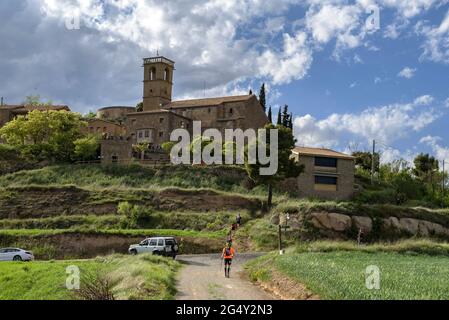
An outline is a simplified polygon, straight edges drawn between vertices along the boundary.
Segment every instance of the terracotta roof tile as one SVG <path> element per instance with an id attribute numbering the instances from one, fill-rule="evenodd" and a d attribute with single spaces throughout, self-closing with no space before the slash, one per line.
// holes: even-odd
<path id="1" fill-rule="evenodd" d="M 321 156 L 326 157 L 331 157 L 345 159 L 355 159 L 352 156 L 332 150 L 328 149 L 321 148 L 301 147 L 295 147 L 293 150 L 294 153 L 301 155 Z"/>
<path id="2" fill-rule="evenodd" d="M 210 98 L 200 99 L 184 100 L 174 101 L 163 107 L 166 108 L 172 109 L 175 108 L 184 108 L 199 107 L 216 106 L 220 105 L 224 103 L 230 103 L 235 102 L 246 101 L 253 97 L 253 95 L 245 95 L 241 96 L 234 96 L 224 97 Z"/>

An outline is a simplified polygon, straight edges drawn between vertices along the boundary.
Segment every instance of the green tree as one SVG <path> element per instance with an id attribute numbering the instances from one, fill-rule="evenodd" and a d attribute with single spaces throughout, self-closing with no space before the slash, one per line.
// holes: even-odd
<path id="1" fill-rule="evenodd" d="M 245 166 L 248 176 L 256 185 L 265 185 L 268 189 L 267 204 L 269 208 L 272 206 L 273 188 L 277 182 L 287 178 L 298 177 L 303 172 L 304 168 L 303 166 L 298 164 L 295 160 L 291 158 L 291 153 L 296 144 L 296 140 L 293 135 L 292 130 L 281 125 L 276 126 L 269 124 L 264 128 L 268 130 L 277 129 L 278 131 L 278 170 L 276 174 L 272 175 L 260 175 L 260 168 L 265 167 L 259 163 L 253 164 L 248 163 L 248 156 L 245 157 Z M 270 141 L 266 143 L 261 143 L 266 145 L 266 154 L 270 154 Z M 269 139 L 269 134 L 267 134 L 267 138 Z"/>
<path id="2" fill-rule="evenodd" d="M 265 83 L 263 83 L 260 90 L 259 96 L 259 100 L 262 107 L 265 113 L 266 111 L 266 96 Z"/>
<path id="3" fill-rule="evenodd" d="M 284 127 L 289 128 L 289 121 L 290 115 L 288 111 L 288 105 L 285 105 L 282 112 L 282 119 L 281 123 Z"/>
<path id="4" fill-rule="evenodd" d="M 50 106 L 53 104 L 51 100 L 50 100 L 46 102 L 42 102 L 41 99 L 40 95 L 30 95 L 26 97 L 24 103 L 23 101 L 23 105 L 28 106 L 36 106 L 34 107 L 41 106 Z"/>
<path id="5" fill-rule="evenodd" d="M 137 152 L 140 153 L 140 158 L 141 160 L 145 160 L 145 153 L 149 148 L 149 144 L 147 143 L 141 143 L 133 145 L 133 149 Z"/>
<path id="6" fill-rule="evenodd" d="M 97 115 L 95 112 L 91 111 L 88 112 L 88 113 L 84 115 L 84 118 L 87 119 L 95 119 Z"/>
<path id="7" fill-rule="evenodd" d="M 270 105 L 268 112 L 268 119 L 271 124 L 273 123 L 272 118 L 272 108 Z"/>
<path id="8" fill-rule="evenodd" d="M 99 142 L 98 137 L 94 135 L 89 136 L 78 139 L 74 141 L 75 146 L 75 150 L 74 152 L 76 159 L 83 160 L 83 161 L 96 160 L 97 158 L 98 153 L 100 145 Z"/>
<path id="9" fill-rule="evenodd" d="M 137 104 L 136 107 L 136 112 L 143 112 L 143 102 L 141 102 Z"/>
<path id="10" fill-rule="evenodd" d="M 370 172 L 372 169 L 372 153 L 369 152 L 357 151 L 352 153 L 352 156 L 356 157 L 355 158 L 355 165 L 363 170 Z M 380 155 L 379 153 L 375 153 L 374 158 L 374 162 L 375 172 L 378 172 L 379 168 L 380 159 Z"/>
<path id="11" fill-rule="evenodd" d="M 9 144 L 21 150 L 22 153 L 28 157 L 35 158 L 32 160 L 40 160 L 71 161 L 74 155 L 75 146 L 74 142 L 83 136 L 81 129 L 88 124 L 81 119 L 81 114 L 64 111 L 41 111 L 35 110 L 24 116 L 19 116 L 15 119 L 7 123 L 4 127 L 0 128 L 0 136 Z"/>
<path id="12" fill-rule="evenodd" d="M 425 183 L 430 184 L 432 190 L 432 194 L 435 195 L 435 178 L 438 174 L 439 168 L 439 162 L 434 157 L 427 154 L 420 153 L 414 160 L 415 167 L 413 171 L 414 174 Z"/>
<path id="13" fill-rule="evenodd" d="M 282 119 L 281 108 L 279 107 L 277 122 L 278 127 L 279 126 L 282 125 Z"/>

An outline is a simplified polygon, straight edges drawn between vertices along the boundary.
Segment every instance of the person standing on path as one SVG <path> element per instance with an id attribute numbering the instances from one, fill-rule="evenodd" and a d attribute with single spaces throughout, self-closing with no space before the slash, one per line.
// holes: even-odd
<path id="1" fill-rule="evenodd" d="M 230 274 L 232 262 L 233 259 L 235 254 L 235 250 L 233 249 L 229 243 L 227 243 L 225 248 L 223 249 L 222 258 L 223 260 L 224 258 L 225 277 L 228 278 L 230 278 Z"/>
<path id="2" fill-rule="evenodd" d="M 236 217 L 236 222 L 238 229 L 241 225 L 241 221 L 242 219 L 240 213 L 238 213 L 238 215 Z"/>

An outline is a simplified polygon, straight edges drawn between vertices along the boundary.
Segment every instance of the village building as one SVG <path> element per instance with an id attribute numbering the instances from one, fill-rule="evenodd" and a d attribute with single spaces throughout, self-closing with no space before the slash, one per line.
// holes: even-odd
<path id="1" fill-rule="evenodd" d="M 224 134 L 224 129 L 252 129 L 256 130 L 268 124 L 269 120 L 256 96 L 252 94 L 247 95 L 172 101 L 175 62 L 164 57 L 144 58 L 143 95 L 142 109 L 128 106 L 112 106 L 99 109 L 95 118 L 87 119 L 86 133 L 99 135 L 101 143 L 101 163 L 128 163 L 136 159 L 145 162 L 169 162 L 169 156 L 162 149 L 162 145 L 170 140 L 170 136 L 173 131 L 180 128 L 188 130 L 192 135 L 193 121 L 201 121 L 202 131 L 213 128 L 219 130 Z M 305 170 L 297 179 L 299 197 L 315 197 L 327 199 L 350 199 L 354 193 L 354 177 L 355 165 L 354 157 L 328 149 L 297 147 L 292 151 L 292 157 L 304 166 Z M 66 106 L 42 106 L 2 105 L 0 107 L 0 127 L 20 115 L 25 115 L 34 110 L 71 110 Z M 148 145 L 148 149 L 144 152 L 134 147 L 140 145 Z"/>
<path id="2" fill-rule="evenodd" d="M 296 161 L 304 166 L 304 171 L 298 178 L 298 190 L 300 197 L 315 197 L 323 199 L 340 200 L 346 200 L 351 198 L 354 194 L 355 158 L 346 154 L 327 149 L 319 148 L 297 147 L 292 150 L 292 156 Z"/>
<path id="3" fill-rule="evenodd" d="M 20 115 L 26 115 L 30 112 L 35 110 L 44 111 L 52 110 L 59 111 L 70 111 L 70 107 L 63 105 L 44 105 L 40 106 L 28 105 L 5 105 L 1 104 L 0 107 L 0 128 L 15 118 Z"/>

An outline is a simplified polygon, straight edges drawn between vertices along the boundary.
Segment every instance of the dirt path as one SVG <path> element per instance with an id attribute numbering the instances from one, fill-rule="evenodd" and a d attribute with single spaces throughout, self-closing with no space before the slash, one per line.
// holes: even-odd
<path id="1" fill-rule="evenodd" d="M 233 263 L 231 274 L 231 278 L 228 279 L 224 277 L 224 266 L 220 266 L 220 254 L 214 255 L 202 255 L 180 256 L 176 259 L 184 264 L 178 279 L 178 291 L 177 300 L 271 300 L 274 298 L 258 287 L 249 282 L 243 273 L 243 266 L 246 262 L 261 255 L 259 254 L 239 254 L 237 258 Z"/>

